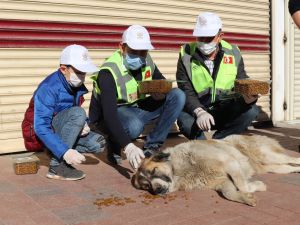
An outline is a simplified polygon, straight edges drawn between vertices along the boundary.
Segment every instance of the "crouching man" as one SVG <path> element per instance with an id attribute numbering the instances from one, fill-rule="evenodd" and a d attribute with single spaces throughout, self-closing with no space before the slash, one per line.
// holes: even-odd
<path id="1" fill-rule="evenodd" d="M 87 118 L 85 110 L 80 106 L 83 102 L 83 97 L 88 91 L 84 84 L 85 78 L 87 73 L 93 73 L 98 71 L 97 67 L 93 64 L 88 54 L 88 50 L 84 47 L 79 45 L 69 45 L 61 53 L 59 69 L 45 78 L 40 84 L 34 94 L 25 115 L 22 127 L 25 146 L 29 151 L 35 151 L 39 148 L 45 147 L 51 153 L 52 157 L 47 175 L 48 178 L 66 180 L 78 180 L 84 178 L 85 174 L 81 171 L 73 167 L 85 161 L 85 156 L 81 153 L 97 153 L 102 152 L 105 146 L 105 139 L 100 135 L 91 131 L 87 123 Z"/>

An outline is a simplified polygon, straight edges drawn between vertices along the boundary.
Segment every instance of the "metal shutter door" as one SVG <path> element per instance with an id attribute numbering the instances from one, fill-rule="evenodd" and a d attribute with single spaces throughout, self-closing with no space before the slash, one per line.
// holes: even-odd
<path id="1" fill-rule="evenodd" d="M 290 119 L 295 120 L 300 120 L 300 31 L 299 29 L 295 27 L 294 32 L 295 32 L 294 39 L 294 45 L 295 43 L 294 50 L 294 70 L 293 87 L 293 95 L 292 93 L 293 99 L 293 117 Z"/>

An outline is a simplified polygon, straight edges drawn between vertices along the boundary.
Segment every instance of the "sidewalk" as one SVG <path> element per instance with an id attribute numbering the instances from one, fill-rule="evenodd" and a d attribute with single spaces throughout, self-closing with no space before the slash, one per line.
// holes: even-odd
<path id="1" fill-rule="evenodd" d="M 257 207 L 251 207 L 226 200 L 213 191 L 203 191 L 179 192 L 173 193 L 164 198 L 152 196 L 142 191 L 134 189 L 129 181 L 133 173 L 126 160 L 121 166 L 113 167 L 106 162 L 103 154 L 98 158 L 93 155 L 87 155 L 87 163 L 78 167 L 88 174 L 86 178 L 80 181 L 58 181 L 45 178 L 49 157 L 44 153 L 37 154 L 41 161 L 38 174 L 30 175 L 14 175 L 11 155 L 0 156 L 0 225 L 57 225 L 70 224 L 91 225 L 95 224 L 110 225 L 222 225 L 300 225 L 300 174 L 291 174 L 287 175 L 269 174 L 259 176 L 267 185 L 268 190 L 264 192 L 259 192 L 255 194 L 258 200 Z M 291 155 L 300 156 L 297 149 L 300 142 L 300 124 L 279 128 L 256 129 L 251 128 L 247 133 L 269 136 L 276 139 L 287 149 Z M 166 146 L 173 146 L 186 140 L 181 135 L 175 135 L 168 139 Z"/>

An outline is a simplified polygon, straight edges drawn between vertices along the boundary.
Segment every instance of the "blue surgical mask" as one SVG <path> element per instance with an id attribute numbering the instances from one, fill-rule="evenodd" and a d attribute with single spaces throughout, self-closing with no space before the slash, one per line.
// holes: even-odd
<path id="1" fill-rule="evenodd" d="M 143 57 L 137 55 L 126 53 L 125 60 L 124 59 L 124 64 L 126 68 L 132 70 L 136 70 L 140 68 L 145 65 L 146 65 L 146 59 Z"/>

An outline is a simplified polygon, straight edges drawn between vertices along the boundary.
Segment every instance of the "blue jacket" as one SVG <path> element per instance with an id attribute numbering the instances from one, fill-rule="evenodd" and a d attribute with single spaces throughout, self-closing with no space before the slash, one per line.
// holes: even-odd
<path id="1" fill-rule="evenodd" d="M 51 125 L 54 116 L 63 110 L 70 108 L 74 106 L 80 106 L 80 97 L 89 92 L 84 85 L 78 88 L 76 92 L 72 90 L 70 86 L 62 73 L 58 70 L 50 75 L 41 82 L 34 94 L 34 130 L 37 136 L 50 151 L 51 151 L 59 160 L 69 148 L 53 130 Z"/>

